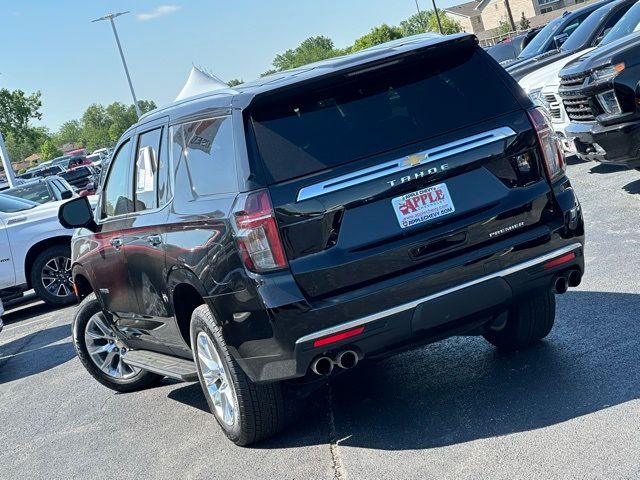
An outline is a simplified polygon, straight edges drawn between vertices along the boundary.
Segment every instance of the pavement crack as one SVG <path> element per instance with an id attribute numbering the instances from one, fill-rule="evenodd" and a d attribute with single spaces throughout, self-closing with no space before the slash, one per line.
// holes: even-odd
<path id="1" fill-rule="evenodd" d="M 347 473 L 344 467 L 340 453 L 339 444 L 339 440 L 336 433 L 335 420 L 331 384 L 327 384 L 327 401 L 328 407 L 327 412 L 329 444 L 332 466 L 335 480 L 347 480 Z"/>

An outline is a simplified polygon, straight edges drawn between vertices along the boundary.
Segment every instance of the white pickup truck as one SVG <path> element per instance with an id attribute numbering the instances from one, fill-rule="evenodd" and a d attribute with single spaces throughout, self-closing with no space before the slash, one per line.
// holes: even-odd
<path id="1" fill-rule="evenodd" d="M 31 201 L 0 194 L 0 298 L 7 300 L 21 296 L 24 291 L 33 288 L 38 296 L 46 303 L 53 306 L 64 306 L 76 301 L 70 273 L 70 241 L 73 231 L 65 228 L 59 223 L 57 214 L 61 201 L 55 201 L 39 205 Z"/>

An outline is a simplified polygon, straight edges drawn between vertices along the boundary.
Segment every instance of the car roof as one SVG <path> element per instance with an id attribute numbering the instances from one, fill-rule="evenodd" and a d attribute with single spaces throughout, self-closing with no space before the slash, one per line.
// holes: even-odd
<path id="1" fill-rule="evenodd" d="M 474 42 L 477 46 L 477 39 L 474 35 L 463 33 L 444 36 L 433 33 L 424 33 L 388 42 L 347 55 L 339 56 L 302 66 L 298 68 L 276 73 L 230 88 L 217 89 L 178 101 L 152 111 L 142 116 L 139 122 L 131 127 L 126 133 L 130 133 L 138 125 L 154 121 L 167 116 L 176 118 L 187 117 L 203 110 L 241 108 L 246 108 L 255 97 L 284 89 L 329 75 L 338 70 L 346 72 L 370 63 L 378 63 L 391 57 L 402 56 L 413 51 L 447 43 L 462 42 Z"/>

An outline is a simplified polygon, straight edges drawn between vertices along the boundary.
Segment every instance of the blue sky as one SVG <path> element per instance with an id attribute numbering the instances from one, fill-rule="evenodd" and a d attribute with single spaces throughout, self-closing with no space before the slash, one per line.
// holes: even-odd
<path id="1" fill-rule="evenodd" d="M 138 98 L 155 100 L 160 106 L 172 101 L 181 89 L 193 64 L 200 65 L 226 80 L 237 77 L 250 81 L 269 68 L 275 55 L 298 44 L 308 36 L 327 35 L 341 48 L 380 23 L 396 24 L 416 12 L 414 0 L 138 0 L 27 0 L 13 1 L 1 0 L 3 23 L 0 34 L 3 47 L 0 63 L 0 87 L 42 92 L 43 124 L 55 131 L 65 120 L 79 117 L 90 103 L 132 102 L 109 22 L 90 23 L 93 19 L 110 12 L 131 10 L 131 14 L 118 18 L 117 25 Z M 464 0 L 440 0 L 437 5 L 442 8 Z M 420 0 L 420 8 L 427 9 L 432 4 L 429 0 Z"/>

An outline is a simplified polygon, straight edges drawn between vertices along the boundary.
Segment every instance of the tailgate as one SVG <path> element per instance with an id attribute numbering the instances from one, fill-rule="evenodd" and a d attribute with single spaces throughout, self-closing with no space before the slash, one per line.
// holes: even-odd
<path id="1" fill-rule="evenodd" d="M 437 262 L 540 225 L 551 210 L 552 196 L 542 170 L 535 133 L 526 114 L 491 65 L 489 57 L 477 48 L 451 52 L 451 46 L 443 46 L 426 58 L 421 57 L 353 77 L 336 74 L 335 84 L 279 98 L 277 104 L 260 104 L 251 109 L 247 124 L 268 178 L 270 194 L 290 268 L 299 286 L 309 298 L 324 298 Z M 482 95 L 478 95 L 478 76 L 485 78 Z"/>

